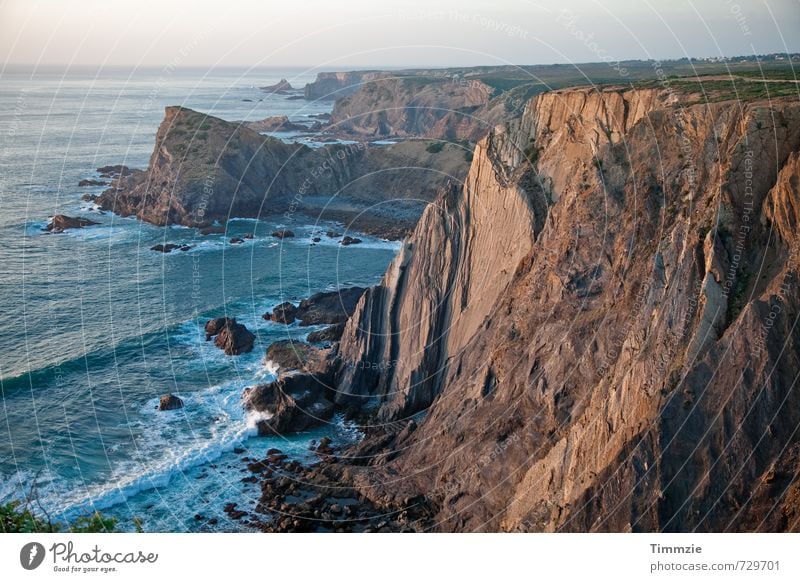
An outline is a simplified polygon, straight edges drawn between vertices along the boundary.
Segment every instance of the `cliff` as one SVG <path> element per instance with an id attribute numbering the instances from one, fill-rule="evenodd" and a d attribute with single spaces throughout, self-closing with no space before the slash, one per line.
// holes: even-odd
<path id="1" fill-rule="evenodd" d="M 676 92 L 659 89 L 604 88 L 555 91 L 532 98 L 519 118 L 494 131 L 478 145 L 464 187 L 450 186 L 428 208 L 381 282 L 362 297 L 340 343 L 336 403 L 358 408 L 370 404 L 381 422 L 415 418 L 400 435 L 386 436 L 372 461 L 353 463 L 344 474 L 368 498 L 389 508 L 417 498 L 432 510 L 436 529 L 507 531 L 797 531 L 800 514 L 800 490 L 794 478 L 800 468 L 799 411 L 795 390 L 800 367 L 798 318 L 798 220 L 800 216 L 800 107 L 795 101 L 728 101 L 682 106 Z"/>
<path id="2" fill-rule="evenodd" d="M 348 220 L 370 207 L 380 206 L 382 222 L 372 230 L 392 233 L 398 228 L 411 228 L 427 202 L 434 197 L 437 188 L 448 179 L 462 180 L 468 166 L 464 150 L 449 145 L 434 156 L 428 150 L 430 142 L 418 141 L 372 148 L 363 143 L 312 148 L 298 144 L 289 144 L 261 134 L 240 123 L 229 122 L 181 107 L 168 107 L 158 131 L 147 171 L 130 171 L 118 178 L 96 199 L 100 206 L 125 216 L 132 215 L 155 224 L 181 224 L 189 226 L 203 226 L 232 217 L 258 217 L 290 211 L 310 214 L 321 219 L 332 218 Z"/>
<path id="3" fill-rule="evenodd" d="M 517 115 L 529 97 L 539 89 L 527 84 L 507 91 L 500 91 L 479 80 L 439 75 L 398 75 L 387 75 L 362 82 L 357 88 L 346 96 L 337 98 L 326 131 L 358 138 L 401 137 L 423 137 L 445 140 L 464 140 L 475 142 L 486 136 L 494 126 Z"/>
<path id="4" fill-rule="evenodd" d="M 315 81 L 307 84 L 304 89 L 304 95 L 306 100 L 335 100 L 351 94 L 358 90 L 361 84 L 376 79 L 389 73 L 378 71 L 354 71 L 352 72 L 322 72 L 318 73 Z"/>

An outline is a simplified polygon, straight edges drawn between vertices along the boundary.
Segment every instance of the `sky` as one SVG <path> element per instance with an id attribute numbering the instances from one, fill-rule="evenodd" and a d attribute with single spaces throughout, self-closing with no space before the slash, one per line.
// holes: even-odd
<path id="1" fill-rule="evenodd" d="M 226 0 L 214 2 L 197 0 L 0 0 L 0 64 L 166 66 L 309 66 L 329 69 L 404 66 L 459 66 L 505 64 L 536 64 L 742 55 L 800 51 L 800 0 L 563 0 L 551 1 L 505 0 Z"/>

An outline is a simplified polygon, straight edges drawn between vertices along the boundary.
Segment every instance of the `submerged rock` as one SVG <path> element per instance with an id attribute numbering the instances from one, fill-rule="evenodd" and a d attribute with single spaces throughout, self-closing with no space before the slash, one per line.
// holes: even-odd
<path id="1" fill-rule="evenodd" d="M 326 421 L 333 415 L 334 405 L 328 397 L 330 379 L 324 374 L 313 374 L 294 371 L 282 375 L 273 382 L 259 385 L 246 389 L 243 396 L 244 405 L 247 410 L 265 413 L 267 417 L 257 422 L 258 433 L 262 435 L 287 434 L 302 431 Z"/>
<path id="2" fill-rule="evenodd" d="M 200 234 L 204 236 L 215 234 L 225 234 L 227 229 L 223 226 L 208 226 L 200 229 Z"/>
<path id="3" fill-rule="evenodd" d="M 182 245 L 178 244 L 169 243 L 165 244 L 158 244 L 151 247 L 151 250 L 164 253 L 169 253 L 177 249 L 182 249 Z"/>

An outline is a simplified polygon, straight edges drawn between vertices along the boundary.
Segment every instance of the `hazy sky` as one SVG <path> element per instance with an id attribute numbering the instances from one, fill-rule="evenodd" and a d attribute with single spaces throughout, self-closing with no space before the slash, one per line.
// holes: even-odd
<path id="1" fill-rule="evenodd" d="M 329 68 L 420 65 L 530 64 L 692 56 L 711 56 L 777 52 L 800 52 L 800 0 L 570 0 L 546 1 L 506 0 L 324 0 L 225 0 L 221 1 L 157 0 L 0 0 L 0 63 L 76 64 L 209 66 L 214 65 L 280 66 L 311 65 Z"/>

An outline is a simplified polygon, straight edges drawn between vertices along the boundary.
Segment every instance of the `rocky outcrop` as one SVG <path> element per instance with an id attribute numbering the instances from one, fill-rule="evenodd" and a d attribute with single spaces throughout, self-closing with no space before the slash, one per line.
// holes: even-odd
<path id="1" fill-rule="evenodd" d="M 60 214 L 54 216 L 43 230 L 53 233 L 60 233 L 68 229 L 76 229 L 98 224 L 98 223 L 89 219 L 77 217 L 72 217 Z"/>
<path id="2" fill-rule="evenodd" d="M 329 352 L 312 346 L 306 343 L 293 340 L 281 340 L 270 345 L 264 358 L 276 365 L 282 370 L 296 370 L 318 374 L 327 374 L 329 365 Z"/>
<path id="3" fill-rule="evenodd" d="M 107 174 L 115 176 L 110 187 L 95 200 L 104 209 L 160 225 L 173 223 L 204 228 L 233 216 L 245 218 L 300 212 L 322 220 L 356 218 L 367 208 L 379 208 L 385 228 L 392 231 L 400 224 L 414 224 L 426 202 L 433 198 L 437 186 L 449 178 L 462 179 L 467 166 L 463 152 L 453 151 L 430 156 L 423 142 L 411 142 L 379 147 L 368 147 L 363 143 L 312 148 L 297 144 L 287 144 L 277 139 L 262 135 L 238 123 L 231 123 L 181 107 L 168 107 L 156 136 L 156 143 L 147 172 L 112 166 Z M 351 227 L 358 228 L 358 220 Z"/>
<path id="4" fill-rule="evenodd" d="M 305 430 L 313 426 L 324 423 L 333 415 L 334 405 L 327 397 L 330 388 L 323 380 L 316 376 L 299 372 L 290 372 L 282 375 L 274 382 L 258 385 L 246 390 L 244 396 L 244 406 L 248 411 L 261 413 L 256 423 L 259 434 L 267 436 L 288 434 Z"/>
<path id="5" fill-rule="evenodd" d="M 244 325 L 237 322 L 235 318 L 224 318 L 211 319 L 205 324 L 206 337 L 206 341 L 210 341 L 214 337 L 216 346 L 223 350 L 226 355 L 238 355 L 252 351 L 255 339 L 255 335 L 247 329 Z"/>
<path id="6" fill-rule="evenodd" d="M 298 308 L 291 302 L 284 302 L 273 308 L 272 312 L 268 312 L 263 315 L 263 319 L 270 321 L 274 321 L 278 323 L 291 324 L 296 320 Z"/>
<path id="7" fill-rule="evenodd" d="M 355 72 L 322 72 L 318 73 L 315 81 L 307 84 L 304 89 L 304 95 L 307 100 L 334 100 L 342 98 L 357 91 L 362 84 L 386 75 L 388 73 L 377 71 L 357 71 Z"/>
<path id="8" fill-rule="evenodd" d="M 465 186 L 448 188 L 429 208 L 378 286 L 364 294 L 340 341 L 336 403 L 379 402 L 378 417 L 393 422 L 425 410 L 424 418 L 402 444 L 384 438 L 386 455 L 364 467 L 350 466 L 347 477 L 367 499 L 387 500 L 422 496 L 435 512 L 438 529 L 506 531 L 780 531 L 798 528 L 799 409 L 793 394 L 800 367 L 797 236 L 800 133 L 800 106 L 786 99 L 751 103 L 726 101 L 681 108 L 674 91 L 605 88 L 557 91 L 532 98 L 521 117 L 492 132 L 478 147 Z"/>
<path id="9" fill-rule="evenodd" d="M 278 83 L 271 85 L 259 87 L 262 91 L 273 94 L 286 94 L 294 90 L 291 84 L 283 77 Z"/>

